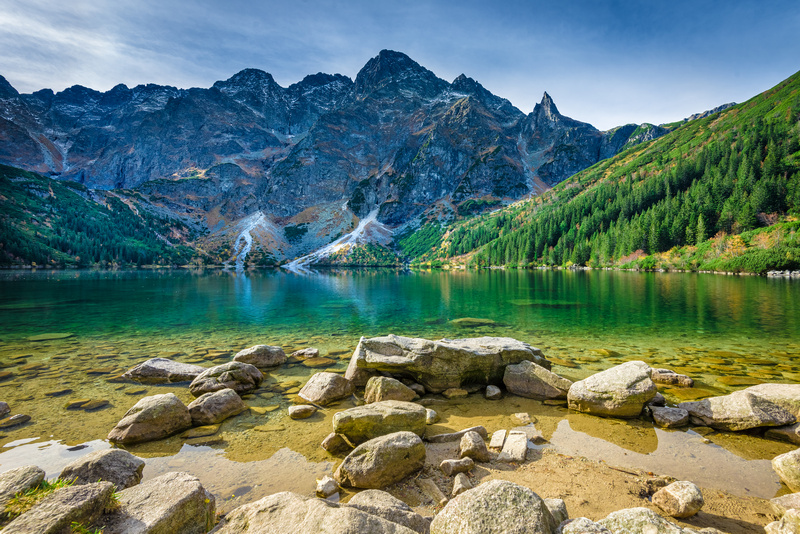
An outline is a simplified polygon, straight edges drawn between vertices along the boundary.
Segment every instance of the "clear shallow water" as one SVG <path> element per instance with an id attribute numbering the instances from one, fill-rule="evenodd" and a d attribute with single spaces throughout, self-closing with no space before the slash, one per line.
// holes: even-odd
<path id="1" fill-rule="evenodd" d="M 360 336 L 395 334 L 430 338 L 496 335 L 515 337 L 542 348 L 558 373 L 576 380 L 632 358 L 690 374 L 697 382 L 695 389 L 661 389 L 673 401 L 725 393 L 757 382 L 800 382 L 800 284 L 791 280 L 671 273 L 526 271 L 442 272 L 353 271 L 304 276 L 277 271 L 254 273 L 206 272 L 0 272 L 0 399 L 9 403 L 13 412 L 32 415 L 31 423 L 0 432 L 0 471 L 40 460 L 53 476 L 72 458 L 108 444 L 102 441 L 122 414 L 143 395 L 173 392 L 186 403 L 193 399 L 185 386 L 142 386 L 118 381 L 115 376 L 147 358 L 162 356 L 208 366 L 228 361 L 237 350 L 259 343 L 283 345 L 287 352 L 312 345 L 334 361 L 330 370 L 342 371 Z M 225 422 L 217 435 L 188 441 L 177 437 L 129 448 L 149 460 L 144 476 L 155 476 L 180 465 L 202 477 L 216 494 L 240 503 L 283 489 L 310 492 L 315 478 L 331 469 L 330 457 L 319 448 L 334 411 L 351 406 L 345 402 L 301 423 L 287 419 L 285 407 L 293 401 L 294 389 L 316 371 L 297 363 L 272 372 L 259 392 L 245 400 L 256 409 Z M 735 478 L 747 472 L 748 493 L 771 497 L 780 487 L 766 460 L 790 447 L 750 437 L 710 436 L 714 451 L 693 432 L 671 432 L 571 414 L 562 408 L 514 397 L 488 404 L 477 395 L 435 408 L 444 415 L 436 430 L 445 431 L 483 423 L 490 431 L 514 426 L 511 413 L 525 410 L 538 418 L 537 426 L 559 451 L 602 458 L 615 465 L 636 465 L 675 476 L 685 473 L 723 490 L 743 486 Z M 69 410 L 64 406 L 78 399 L 104 400 L 109 403 L 93 411 Z M 263 473 L 270 482 L 241 482 L 243 472 Z M 82 451 L 67 451 L 68 446 L 89 443 Z M 735 477 L 726 488 L 724 477 Z M 685 451 L 698 461 L 686 461 Z"/>

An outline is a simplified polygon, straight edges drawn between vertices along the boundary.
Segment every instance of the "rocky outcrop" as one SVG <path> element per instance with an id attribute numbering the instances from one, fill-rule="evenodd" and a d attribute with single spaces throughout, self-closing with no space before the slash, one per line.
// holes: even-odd
<path id="1" fill-rule="evenodd" d="M 574 410 L 602 416 L 623 417 L 635 417 L 640 414 L 644 405 L 656 395 L 656 385 L 650 380 L 650 368 L 646 363 L 639 361 L 632 361 L 611 368 L 574 383 L 570 388 L 568 394 L 569 408 Z"/>
<path id="2" fill-rule="evenodd" d="M 334 473 L 334 478 L 344 487 L 367 488 L 382 488 L 392 484 L 419 470 L 424 466 L 426 455 L 426 449 L 420 437 L 412 432 L 397 432 L 372 439 L 359 445 L 347 456 Z"/>
<path id="3" fill-rule="evenodd" d="M 800 492 L 800 449 L 777 456 L 772 460 L 772 466 L 774 470 L 785 484 L 794 492 Z"/>
<path id="4" fill-rule="evenodd" d="M 624 533 L 645 532 L 655 534 L 694 534 L 692 530 L 683 528 L 663 518 L 648 508 L 640 507 L 621 510 L 610 514 L 604 519 L 596 522 L 601 526 L 609 530 L 614 533 Z"/>
<path id="5" fill-rule="evenodd" d="M 432 341 L 423 339 L 390 335 L 376 338 L 362 338 L 352 357 L 351 367 L 389 373 L 397 377 L 408 377 L 423 385 L 428 391 L 439 392 L 469 384 L 500 384 L 507 365 L 529 360 L 549 369 L 550 365 L 539 350 L 525 343 L 509 338 L 486 337 Z"/>
<path id="6" fill-rule="evenodd" d="M 412 510 L 407 504 L 384 491 L 372 489 L 359 492 L 348 501 L 347 506 L 357 509 L 366 513 L 381 517 L 387 520 L 410 529 L 419 534 L 427 534 L 430 527 L 430 521 Z"/>
<path id="7" fill-rule="evenodd" d="M 229 388 L 241 395 L 256 389 L 263 380 L 263 374 L 255 366 L 245 363 L 234 361 L 207 369 L 195 378 L 190 385 L 190 391 L 196 398 L 208 392 L 214 392 L 222 389 Z"/>
<path id="8" fill-rule="evenodd" d="M 8 502 L 16 493 L 23 492 L 37 486 L 44 480 L 45 474 L 43 470 L 36 466 L 31 465 L 12 469 L 0 474 L 0 510 L 3 510 Z"/>
<path id="9" fill-rule="evenodd" d="M 141 459 L 122 449 L 107 449 L 90 453 L 70 463 L 61 471 L 59 478 L 70 481 L 75 485 L 88 484 L 100 481 L 108 481 L 115 485 L 115 491 L 120 491 L 140 483 L 145 462 Z"/>
<path id="10" fill-rule="evenodd" d="M 192 426 L 192 419 L 188 409 L 174 394 L 168 393 L 143 398 L 127 411 L 124 416 L 111 431 L 108 436 L 109 441 L 126 444 L 157 440 L 187 429 Z"/>
<path id="11" fill-rule="evenodd" d="M 242 400 L 240 396 L 232 389 L 227 388 L 203 394 L 188 405 L 188 409 L 191 416 L 193 425 L 198 426 L 211 425 L 219 423 L 246 410 L 247 406 Z"/>
<path id="12" fill-rule="evenodd" d="M 281 365 L 287 361 L 287 357 L 282 348 L 278 346 L 262 345 L 256 345 L 238 352 L 232 360 L 252 365 L 260 369 L 273 367 Z"/>
<path id="13" fill-rule="evenodd" d="M 669 515 L 676 518 L 685 518 L 693 516 L 703 507 L 704 503 L 703 495 L 698 487 L 690 481 L 677 481 L 657 491 L 652 497 L 652 502 Z"/>
<path id="14" fill-rule="evenodd" d="M 355 388 L 352 382 L 339 374 L 328 372 L 320 372 L 314 374 L 303 387 L 298 394 L 300 397 L 309 402 L 322 405 L 326 405 L 354 394 Z"/>
<path id="15" fill-rule="evenodd" d="M 424 407 L 414 403 L 399 401 L 382 401 L 337 412 L 333 417 L 333 429 L 335 433 L 342 434 L 352 443 L 357 444 L 384 435 L 400 431 L 410 431 L 420 436 L 424 435 L 426 424 L 426 411 Z"/>
<path id="16" fill-rule="evenodd" d="M 436 516 L 431 524 L 430 534 L 472 533 L 491 534 L 553 534 L 557 526 L 550 512 L 541 498 L 531 490 L 508 481 L 492 480 L 463 493 L 450 501 Z"/>
<path id="17" fill-rule="evenodd" d="M 178 362 L 165 358 L 153 358 L 137 365 L 126 371 L 122 376 L 128 379 L 143 383 L 173 383 L 193 380 L 206 369 L 202 366 Z"/>
<path id="18" fill-rule="evenodd" d="M 398 380 L 389 377 L 377 376 L 369 379 L 366 385 L 364 399 L 366 403 L 370 403 L 388 400 L 409 401 L 417 397 L 417 394 L 411 389 Z"/>
<path id="19" fill-rule="evenodd" d="M 688 411 L 693 424 L 707 426 L 718 429 L 732 431 L 738 431 L 761 427 L 778 427 L 796 422 L 796 417 L 782 407 L 759 395 L 754 394 L 749 388 L 744 390 L 737 391 L 729 395 L 709 398 L 698 401 L 680 403 L 677 407 Z"/>
<path id="20" fill-rule="evenodd" d="M 508 391 L 517 395 L 540 400 L 551 399 L 566 399 L 569 389 L 572 384 L 570 380 L 563 378 L 535 363 L 526 360 L 514 365 L 508 365 L 505 370 L 503 381 Z"/>
<path id="21" fill-rule="evenodd" d="M 175 472 L 165 474 L 119 492 L 119 508 L 102 519 L 107 533 L 129 533 L 166 534 L 180 533 L 185 534 L 203 534 L 209 531 L 215 522 L 215 497 L 204 488 L 197 478 L 186 473 Z"/>

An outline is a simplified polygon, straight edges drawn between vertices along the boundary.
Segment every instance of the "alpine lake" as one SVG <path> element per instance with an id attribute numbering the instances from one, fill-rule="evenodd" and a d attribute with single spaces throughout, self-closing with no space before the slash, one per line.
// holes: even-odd
<path id="1" fill-rule="evenodd" d="M 176 469 L 195 475 L 217 498 L 217 509 L 227 510 L 284 489 L 312 495 L 316 479 L 330 473 L 338 462 L 320 447 L 335 412 L 355 405 L 353 399 L 327 407 L 306 420 L 290 420 L 286 411 L 307 379 L 318 370 L 344 372 L 359 338 L 392 334 L 432 339 L 489 336 L 510 336 L 542 349 L 557 374 L 576 380 L 632 359 L 692 376 L 694 388 L 658 387 L 670 403 L 718 395 L 763 382 L 800 382 L 800 281 L 747 276 L 601 271 L 451 271 L 341 270 L 302 275 L 276 270 L 247 272 L 170 270 L 166 271 L 8 271 L 0 273 L 0 399 L 10 405 L 12 414 L 30 415 L 29 423 L 0 431 L 0 472 L 35 463 L 54 478 L 67 463 L 89 452 L 112 446 L 104 438 L 126 411 L 143 396 L 173 392 L 187 405 L 193 399 L 186 384 L 145 385 L 124 381 L 119 376 L 130 367 L 155 356 L 211 367 L 231 360 L 236 351 L 258 344 L 281 345 L 287 354 L 306 347 L 318 348 L 324 360 L 290 362 L 267 373 L 259 390 L 243 398 L 252 409 L 225 421 L 213 436 L 171 437 L 125 448 L 146 460 L 145 480 Z M 641 468 L 740 495 L 772 498 L 782 487 L 769 462 L 775 456 L 793 449 L 793 445 L 764 439 L 757 433 L 696 432 L 689 429 L 663 430 L 642 419 L 624 421 L 578 414 L 565 407 L 505 394 L 501 401 L 487 401 L 479 391 L 463 399 L 442 400 L 433 406 L 442 420 L 428 428 L 429 433 L 449 432 L 480 424 L 490 432 L 520 426 L 511 414 L 527 411 L 548 442 L 544 445 L 565 454 L 600 459 L 613 466 Z"/>

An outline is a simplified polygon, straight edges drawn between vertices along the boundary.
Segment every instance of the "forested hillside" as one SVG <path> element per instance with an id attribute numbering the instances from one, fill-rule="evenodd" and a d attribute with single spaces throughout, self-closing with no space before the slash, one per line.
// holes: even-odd
<path id="1" fill-rule="evenodd" d="M 800 239 L 796 215 L 800 215 L 800 72 L 779 85 L 745 103 L 706 118 L 688 122 L 667 135 L 649 143 L 639 145 L 573 176 L 542 196 L 516 204 L 492 214 L 461 222 L 448 230 L 436 246 L 419 256 L 417 262 L 453 261 L 456 256 L 473 266 L 518 265 L 560 265 L 623 266 L 645 268 L 706 269 L 760 272 L 768 270 L 800 267 Z"/>

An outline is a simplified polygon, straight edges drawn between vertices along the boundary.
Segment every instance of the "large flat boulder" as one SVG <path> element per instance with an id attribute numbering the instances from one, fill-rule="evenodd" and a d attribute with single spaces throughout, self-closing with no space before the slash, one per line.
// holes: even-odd
<path id="1" fill-rule="evenodd" d="M 278 366 L 286 362 L 287 357 L 283 349 L 279 346 L 261 345 L 253 346 L 238 352 L 232 360 L 252 365 L 258 368 L 266 368 Z"/>
<path id="2" fill-rule="evenodd" d="M 165 358 L 152 358 L 131 368 L 122 375 L 125 378 L 143 383 L 171 383 L 187 381 L 191 381 L 207 369 L 202 366 L 177 362 L 173 360 Z"/>
<path id="3" fill-rule="evenodd" d="M 120 507 L 103 518 L 105 526 L 104 534 L 206 534 L 215 523 L 215 497 L 202 486 L 198 479 L 186 473 L 172 472 L 158 477 L 119 492 Z"/>
<path id="4" fill-rule="evenodd" d="M 238 507 L 227 514 L 217 527 L 213 530 L 213 534 L 319 534 L 323 533 L 350 534 L 416 534 L 414 530 L 379 516 L 363 511 L 357 507 L 336 504 L 326 500 L 302 496 L 291 492 L 281 492 L 266 497 L 258 501 Z"/>
<path id="5" fill-rule="evenodd" d="M 738 431 L 761 427 L 778 427 L 794 423 L 796 419 L 794 415 L 775 403 L 759 395 L 753 394 L 749 388 L 728 395 L 708 398 L 698 401 L 680 403 L 678 407 L 688 411 L 693 424 L 707 426 L 717 429 L 732 431 Z"/>
<path id="6" fill-rule="evenodd" d="M 200 426 L 216 424 L 221 422 L 248 409 L 238 394 L 230 388 L 226 388 L 213 392 L 205 393 L 190 403 L 187 407 L 190 413 L 193 425 Z"/>
<path id="7" fill-rule="evenodd" d="M 333 432 L 343 435 L 352 443 L 357 444 L 384 435 L 400 431 L 410 431 L 420 436 L 424 435 L 426 424 L 426 408 L 414 403 L 401 401 L 382 401 L 337 412 L 333 417 Z"/>
<path id="8" fill-rule="evenodd" d="M 346 506 L 353 507 L 367 513 L 381 517 L 389 521 L 406 527 L 420 534 L 427 534 L 430 527 L 430 521 L 412 510 L 410 506 L 386 492 L 375 489 L 362 491 L 351 497 Z"/>
<path id="9" fill-rule="evenodd" d="M 557 525 L 545 503 L 536 493 L 529 489 L 511 482 L 500 480 L 492 480 L 481 484 L 470 490 L 465 491 L 450 501 L 436 516 L 431 524 L 430 534 L 555 534 Z"/>
<path id="10" fill-rule="evenodd" d="M 349 487 L 371 489 L 378 489 L 392 484 L 419 470 L 424 466 L 426 455 L 426 449 L 420 437 L 412 432 L 403 431 L 390 434 L 369 440 L 356 447 L 343 461 L 334 473 L 334 477 L 342 487 Z"/>
<path id="11" fill-rule="evenodd" d="M 800 421 L 800 384 L 788 384 L 766 383 L 749 387 L 743 390 L 782 408 L 795 416 Z"/>
<path id="12" fill-rule="evenodd" d="M 10 499 L 17 493 L 26 491 L 40 484 L 44 479 L 45 475 L 45 471 L 33 465 L 12 469 L 0 474 L 0 510 L 3 510 Z"/>
<path id="13" fill-rule="evenodd" d="M 528 360 L 549 369 L 550 365 L 540 350 L 513 338 L 483 337 L 460 339 L 442 339 L 437 341 L 390 335 L 375 338 L 361 338 L 352 358 L 348 374 L 355 376 L 358 369 L 385 372 L 394 376 L 411 378 L 425 387 L 428 391 L 436 393 L 463 385 L 480 384 L 501 384 L 506 365 Z"/>
<path id="14" fill-rule="evenodd" d="M 313 375 L 303 387 L 298 394 L 300 397 L 309 402 L 322 405 L 326 405 L 341 399 L 348 397 L 354 393 L 355 387 L 351 381 L 336 373 L 326 372 L 318 372 Z"/>
<path id="15" fill-rule="evenodd" d="M 108 435 L 109 441 L 127 444 L 157 440 L 192 427 L 192 420 L 188 408 L 172 393 L 143 397 L 134 406 L 130 408 Z"/>
<path id="16" fill-rule="evenodd" d="M 240 395 L 255 390 L 263 380 L 263 374 L 255 366 L 237 361 L 234 361 L 207 369 L 195 378 L 190 385 L 190 391 L 196 398 L 206 393 L 228 388 L 232 389 Z"/>
<path id="17" fill-rule="evenodd" d="M 516 364 L 508 365 L 505 370 L 503 381 L 508 391 L 516 395 L 540 400 L 553 399 L 566 399 L 572 381 L 562 377 L 535 363 L 526 360 Z"/>
<path id="18" fill-rule="evenodd" d="M 74 485 L 88 484 L 100 481 L 107 481 L 113 483 L 117 491 L 136 485 L 141 481 L 143 469 L 146 464 L 143 460 L 122 449 L 106 449 L 92 452 L 68 464 L 62 471 L 58 478 L 73 481 Z"/>
<path id="19" fill-rule="evenodd" d="M 583 380 L 576 382 L 569 388 L 568 397 L 569 408 L 578 411 L 597 415 L 615 417 L 637 417 L 641 412 L 644 405 L 654 397 L 657 392 L 656 386 L 650 378 L 650 367 L 643 361 L 630 361 L 593 375 Z"/>

